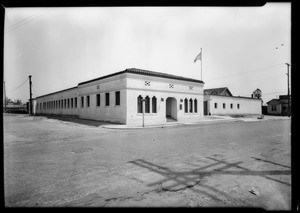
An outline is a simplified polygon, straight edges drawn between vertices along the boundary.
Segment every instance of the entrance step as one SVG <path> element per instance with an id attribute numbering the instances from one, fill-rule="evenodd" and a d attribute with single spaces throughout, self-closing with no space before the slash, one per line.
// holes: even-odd
<path id="1" fill-rule="evenodd" d="M 166 116 L 167 122 L 177 122 L 177 120 L 171 117 L 167 116 L 167 118 Z"/>

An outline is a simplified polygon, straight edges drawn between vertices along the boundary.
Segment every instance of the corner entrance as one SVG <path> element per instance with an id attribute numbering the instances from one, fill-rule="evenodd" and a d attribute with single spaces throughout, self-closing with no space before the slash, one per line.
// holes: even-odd
<path id="1" fill-rule="evenodd" d="M 167 122 L 176 122 L 177 120 L 177 101 L 176 99 L 172 97 L 168 97 L 166 100 L 166 118 Z"/>

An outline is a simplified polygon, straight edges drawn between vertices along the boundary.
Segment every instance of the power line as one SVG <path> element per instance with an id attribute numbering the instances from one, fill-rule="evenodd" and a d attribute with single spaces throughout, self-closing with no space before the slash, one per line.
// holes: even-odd
<path id="1" fill-rule="evenodd" d="M 278 75 L 274 76 L 266 78 L 259 79 L 257 80 L 258 79 L 251 81 L 244 82 L 240 82 L 230 83 L 228 84 L 229 86 L 239 84 L 246 85 L 250 83 L 251 85 L 251 83 L 260 81 L 264 80 L 268 80 L 281 77 L 283 75 Z"/>
<path id="2" fill-rule="evenodd" d="M 33 17 L 39 13 L 36 13 L 28 17 L 23 19 L 20 21 L 16 23 L 11 25 L 12 26 L 7 27 L 6 30 L 8 31 L 17 25 Z M 42 9 L 40 12 L 43 11 Z"/>
<path id="3" fill-rule="evenodd" d="M 26 83 L 28 80 L 27 78 L 21 85 L 16 88 L 12 90 L 6 92 L 12 92 L 16 90 Z"/>
<path id="4" fill-rule="evenodd" d="M 268 68 L 278 66 L 283 64 L 281 63 L 279 64 L 277 64 L 268 66 L 255 69 L 251 70 L 241 73 L 232 75 L 225 76 L 218 78 L 205 80 L 207 81 L 211 81 L 227 78 L 229 78 L 245 74 L 253 72 L 255 72 Z"/>
<path id="5" fill-rule="evenodd" d="M 281 90 L 283 91 L 279 91 L 267 93 L 262 93 L 262 96 L 273 94 L 278 93 L 285 92 L 285 90 Z"/>
<path id="6" fill-rule="evenodd" d="M 11 29 L 9 29 L 4 33 L 8 33 L 20 27 L 25 24 L 30 22 L 44 14 L 48 8 L 45 8 L 47 9 L 43 9 L 45 10 L 37 16 L 33 17 L 33 16 L 28 17 L 17 23 L 9 27 Z M 32 17 L 34 18 L 31 18 Z M 29 19 L 30 18 L 32 19 Z M 26 20 L 28 21 L 25 21 Z"/>

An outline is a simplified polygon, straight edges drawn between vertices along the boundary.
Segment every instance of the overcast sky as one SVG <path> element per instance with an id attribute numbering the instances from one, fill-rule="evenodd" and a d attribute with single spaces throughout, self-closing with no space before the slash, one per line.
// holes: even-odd
<path id="1" fill-rule="evenodd" d="M 257 88 L 261 89 L 264 102 L 276 97 L 280 94 L 287 94 L 287 67 L 285 63 L 290 63 L 291 31 L 291 3 L 269 3 L 262 7 L 141 7 L 45 8 L 5 8 L 4 58 L 4 77 L 6 88 L 6 95 L 12 99 L 20 99 L 25 103 L 29 98 L 29 85 L 28 81 L 21 85 L 31 74 L 33 85 L 33 97 L 35 97 L 76 86 L 80 82 L 103 76 L 129 68 L 138 68 L 188 77 L 197 79 L 201 79 L 201 61 L 193 62 L 202 47 L 203 51 L 202 60 L 202 79 L 205 83 L 204 89 L 219 87 L 227 87 L 236 96 L 245 96 L 250 97 L 252 92 Z"/>

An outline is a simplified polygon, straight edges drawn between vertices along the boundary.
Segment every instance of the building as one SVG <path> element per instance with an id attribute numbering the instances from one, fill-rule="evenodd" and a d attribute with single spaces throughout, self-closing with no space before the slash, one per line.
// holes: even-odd
<path id="1" fill-rule="evenodd" d="M 79 83 L 77 86 L 42 96 L 36 97 L 34 103 L 36 109 L 34 110 L 36 114 L 51 114 L 76 116 L 80 118 L 91 119 L 131 125 L 146 125 L 163 124 L 174 121 L 181 122 L 195 122 L 200 121 L 203 116 L 203 81 L 184 77 L 134 68 L 130 68 L 122 71 L 98 78 Z"/>
<path id="2" fill-rule="evenodd" d="M 28 113 L 27 106 L 26 104 L 16 104 L 12 102 L 10 102 L 6 105 L 5 109 L 6 107 L 6 111 L 4 111 L 8 113 L 12 113 L 27 114 Z"/>
<path id="3" fill-rule="evenodd" d="M 280 94 L 279 99 L 273 99 L 267 102 L 267 114 L 274 115 L 290 115 L 290 110 L 288 110 L 289 100 L 288 95 L 281 95 Z M 290 98 L 290 107 L 291 105 L 291 96 Z"/>
<path id="4" fill-rule="evenodd" d="M 258 98 L 250 97 L 233 96 L 229 89 L 226 87 L 220 87 L 222 88 L 204 89 L 204 115 L 261 115 L 262 111 L 262 100 Z"/>
<path id="5" fill-rule="evenodd" d="M 247 97 L 233 96 L 227 87 L 210 89 L 203 90 L 204 82 L 200 80 L 146 70 L 131 68 L 105 76 L 80 83 L 74 87 L 37 97 L 33 100 L 34 110 L 34 114 L 46 114 L 76 116 L 80 118 L 97 120 L 136 126 L 162 124 L 175 121 L 180 123 L 201 121 L 204 115 L 261 115 L 261 99 Z"/>

